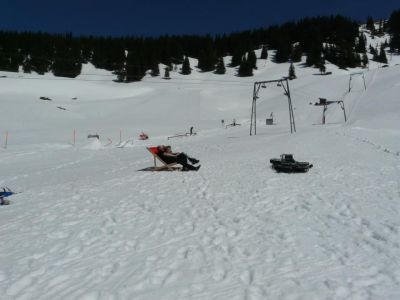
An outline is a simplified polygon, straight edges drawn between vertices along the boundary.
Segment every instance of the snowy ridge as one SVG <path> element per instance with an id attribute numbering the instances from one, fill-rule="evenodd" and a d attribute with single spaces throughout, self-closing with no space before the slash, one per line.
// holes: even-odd
<path id="1" fill-rule="evenodd" d="M 168 82 L 155 78 L 145 78 L 141 83 L 119 84 L 109 81 L 53 80 L 34 75 L 40 80 L 11 79 L 12 74 L 0 72 L 10 77 L 0 79 L 1 131 L 0 145 L 4 147 L 4 131 L 9 133 L 8 147 L 0 149 L 0 184 L 23 192 L 10 198 L 11 206 L 0 206 L 0 299 L 148 299 L 400 299 L 400 222 L 398 217 L 400 210 L 400 131 L 398 119 L 400 111 L 399 56 L 393 56 L 387 69 L 371 64 L 370 70 L 341 70 L 327 63 L 328 76 L 317 76 L 318 70 L 295 65 L 298 79 L 290 81 L 297 131 L 295 135 L 290 134 L 286 99 L 281 88 L 271 85 L 261 91 L 257 106 L 257 136 L 248 136 L 253 81 L 286 77 L 289 65 L 259 60 L 257 73 L 251 79 L 194 72 L 188 78 L 172 72 Z M 178 151 L 184 151 L 201 160 L 200 172 L 138 172 L 154 163 L 145 146 L 170 144 Z M 270 169 L 268 160 L 282 153 L 294 153 L 296 159 L 313 162 L 314 168 L 307 174 L 279 174 Z M 328 106 L 326 126 L 321 125 L 322 108 L 312 105 L 319 97 L 344 101 L 349 119 L 345 124 L 340 106 Z M 194 125 L 197 135 L 167 140 L 169 136 L 187 131 Z M 365 71 L 366 91 L 361 77 L 354 77 L 348 93 L 349 73 Z M 273 112 L 276 125 L 266 127 L 264 118 Z M 221 119 L 228 125 L 234 117 L 242 126 L 222 128 Z M 151 138 L 140 142 L 138 136 L 144 130 Z M 86 138 L 95 133 L 100 134 L 100 140 Z M 41 96 L 49 97 L 52 101 L 40 100 Z M 74 128 L 77 140 L 72 146 Z"/>

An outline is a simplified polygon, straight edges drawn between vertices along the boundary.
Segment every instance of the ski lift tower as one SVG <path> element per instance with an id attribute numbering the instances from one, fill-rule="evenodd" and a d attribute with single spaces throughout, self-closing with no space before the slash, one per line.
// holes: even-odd
<path id="1" fill-rule="evenodd" d="M 283 79 L 265 81 L 255 82 L 253 92 L 252 109 L 251 116 L 250 137 L 253 133 L 253 127 L 254 129 L 254 135 L 256 135 L 256 109 L 257 99 L 259 98 L 258 94 L 261 88 L 267 88 L 267 84 L 275 83 L 279 86 L 282 87 L 288 99 L 288 105 L 290 121 L 290 125 L 291 133 L 296 132 L 294 116 L 291 98 L 288 80 L 288 78 L 281 78 Z"/>
<path id="2" fill-rule="evenodd" d="M 341 105 L 340 106 L 344 115 L 344 119 L 346 123 L 347 121 L 347 120 L 345 108 L 344 103 L 342 100 L 334 101 L 328 101 L 328 100 L 324 98 L 320 98 L 318 99 L 321 100 L 313 105 L 319 106 L 323 106 L 323 113 L 322 120 L 322 124 L 326 124 L 326 112 L 328 108 L 328 105 L 335 104 Z"/>
<path id="3" fill-rule="evenodd" d="M 364 85 L 364 89 L 366 90 L 366 88 L 365 77 L 364 72 L 359 72 L 355 73 L 351 73 L 350 75 L 349 82 L 349 87 L 348 91 L 350 94 L 351 88 L 351 82 L 353 77 L 356 76 L 362 76 Z"/>

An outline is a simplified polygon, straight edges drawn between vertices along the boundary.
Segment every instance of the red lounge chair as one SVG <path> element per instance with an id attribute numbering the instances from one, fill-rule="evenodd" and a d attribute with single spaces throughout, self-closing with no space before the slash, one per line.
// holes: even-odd
<path id="1" fill-rule="evenodd" d="M 146 147 L 149 152 L 153 155 L 154 161 L 154 167 L 150 168 L 154 171 L 169 171 L 180 170 L 181 168 L 175 166 L 179 163 L 172 163 L 168 164 L 161 159 L 157 154 L 158 152 L 158 148 L 156 147 Z M 162 164 L 162 166 L 157 166 L 156 162 L 157 160 L 158 159 Z"/>

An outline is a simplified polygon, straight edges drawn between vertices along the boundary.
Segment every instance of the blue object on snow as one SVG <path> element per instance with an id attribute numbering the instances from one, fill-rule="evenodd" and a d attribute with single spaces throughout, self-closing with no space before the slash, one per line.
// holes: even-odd
<path id="1" fill-rule="evenodd" d="M 8 197 L 16 193 L 13 192 L 9 189 L 3 188 L 3 191 L 0 191 L 0 197 L 4 197 L 2 198 Z"/>

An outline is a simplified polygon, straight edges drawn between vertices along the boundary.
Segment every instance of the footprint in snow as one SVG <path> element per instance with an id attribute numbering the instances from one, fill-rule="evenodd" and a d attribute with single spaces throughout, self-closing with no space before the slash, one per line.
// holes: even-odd
<path id="1" fill-rule="evenodd" d="M 0 271 L 0 282 L 5 281 L 7 278 L 7 276 L 5 272 L 1 270 Z"/>
<path id="2" fill-rule="evenodd" d="M 70 279 L 70 276 L 68 275 L 59 275 L 54 277 L 47 283 L 47 287 L 51 287 L 52 288 L 56 286 L 60 285 Z"/>
<path id="3" fill-rule="evenodd" d="M 138 243 L 134 240 L 132 241 L 126 241 L 125 244 L 125 249 L 129 251 L 130 250 L 136 250 L 137 244 Z"/>
<path id="4" fill-rule="evenodd" d="M 186 247 L 181 247 L 183 248 L 178 249 L 177 254 L 178 252 L 178 258 L 181 259 L 187 259 L 190 249 Z"/>
<path id="5" fill-rule="evenodd" d="M 6 293 L 11 296 L 15 296 L 19 294 L 31 286 L 35 284 L 37 277 L 41 277 L 41 275 L 45 274 L 46 270 L 45 268 L 40 268 L 23 276 L 12 284 L 7 290 Z"/>
<path id="6" fill-rule="evenodd" d="M 77 298 L 77 300 L 96 300 L 100 299 L 100 292 L 98 291 L 90 291 L 92 292 L 85 293 Z"/>
<path id="7" fill-rule="evenodd" d="M 115 273 L 116 273 L 119 268 L 119 263 L 112 263 L 108 264 L 101 268 L 100 275 L 106 278 L 108 278 Z"/>
<path id="8" fill-rule="evenodd" d="M 243 283 L 247 285 L 253 284 L 252 283 L 254 278 L 254 274 L 253 270 L 245 270 L 240 274 L 240 278 Z"/>
<path id="9" fill-rule="evenodd" d="M 247 298 L 247 299 L 251 300 L 266 299 L 266 295 L 264 289 L 258 286 L 251 286 L 246 290 Z"/>
<path id="10" fill-rule="evenodd" d="M 73 247 L 67 252 L 69 256 L 75 256 L 79 254 L 82 250 L 82 247 L 80 246 L 76 246 L 74 247 Z"/>
<path id="11" fill-rule="evenodd" d="M 166 281 L 171 274 L 172 273 L 171 270 L 167 269 L 161 269 L 156 271 L 155 271 L 150 278 L 150 282 L 155 285 L 164 285 Z"/>
<path id="12" fill-rule="evenodd" d="M 219 282 L 220 281 L 224 280 L 226 277 L 226 271 L 221 267 L 217 267 L 215 271 L 213 272 L 212 277 L 214 280 Z"/>

